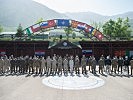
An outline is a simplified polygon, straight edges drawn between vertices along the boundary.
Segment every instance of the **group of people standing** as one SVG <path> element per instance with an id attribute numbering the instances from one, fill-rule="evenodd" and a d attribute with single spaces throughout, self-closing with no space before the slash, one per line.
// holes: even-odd
<path id="1" fill-rule="evenodd" d="M 97 72 L 100 74 L 105 74 L 103 73 L 110 74 L 121 74 L 127 71 L 128 75 L 133 75 L 132 73 L 133 67 L 133 59 L 129 60 L 127 56 L 126 56 L 124 60 L 121 56 L 118 59 L 116 56 L 111 59 L 109 55 L 105 58 L 102 54 L 99 60 L 97 61 L 94 56 L 90 56 L 89 58 L 84 55 L 80 58 L 79 58 L 77 54 L 75 57 L 71 55 L 71 56 L 66 55 L 66 56 L 63 57 L 55 54 L 52 57 L 48 56 L 46 58 L 37 56 L 31 57 L 27 56 L 23 57 L 14 57 L 13 55 L 8 58 L 5 54 L 5 56 L 0 58 L 0 74 L 29 74 L 44 75 L 48 75 L 46 76 L 52 75 L 56 75 L 56 74 L 60 75 L 65 74 L 63 75 L 68 75 L 68 73 L 73 74 L 73 73 L 78 74 L 83 73 L 81 74 L 86 74 L 89 72 L 94 73 L 92 74 L 97 74 Z"/>

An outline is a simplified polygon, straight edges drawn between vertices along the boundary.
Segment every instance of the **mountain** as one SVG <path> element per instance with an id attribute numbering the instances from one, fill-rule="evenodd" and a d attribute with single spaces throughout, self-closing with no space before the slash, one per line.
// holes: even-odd
<path id="1" fill-rule="evenodd" d="M 23 27 L 25 27 L 29 26 L 33 24 L 35 24 L 35 21 L 36 23 L 38 19 L 43 18 L 45 19 L 43 20 L 46 20 L 56 18 L 63 18 L 67 17 L 63 14 L 61 14 L 41 4 L 31 0 L 1 0 L 0 3 L 0 25 L 4 26 L 5 27 L 16 27 L 21 23 Z"/>
<path id="2" fill-rule="evenodd" d="M 81 21 L 85 22 L 89 24 L 91 24 L 93 22 L 102 22 L 106 21 L 110 19 L 116 19 L 120 17 L 123 18 L 130 17 L 128 18 L 133 19 L 133 12 L 129 12 L 125 13 L 112 16 L 104 16 L 96 13 L 90 12 L 80 12 L 76 13 L 65 13 L 65 16 L 66 14 L 69 18 Z"/>
<path id="3" fill-rule="evenodd" d="M 125 18 L 128 17 L 131 19 L 130 22 L 133 28 L 133 12 L 129 12 L 112 16 L 106 16 L 91 12 L 87 12 L 69 13 L 60 13 L 53 10 L 47 7 L 46 6 L 36 2 L 32 0 L 1 0 L 0 3 L 0 26 L 1 24 L 4 28 L 5 29 L 11 31 L 16 31 L 16 27 L 20 24 L 25 28 L 36 23 L 38 19 L 43 18 L 44 20 L 60 18 L 65 18 L 72 19 L 84 22 L 85 23 L 92 24 L 94 22 L 104 22 L 110 19 L 115 19 L 119 17 Z"/>
<path id="4" fill-rule="evenodd" d="M 108 16 L 104 16 L 96 13 L 90 12 L 81 12 L 71 13 L 67 12 L 69 13 L 65 13 L 65 15 L 72 19 L 80 21 L 87 23 L 91 24 L 90 23 L 95 21 L 97 22 L 102 21 L 103 21 L 108 18 Z"/>

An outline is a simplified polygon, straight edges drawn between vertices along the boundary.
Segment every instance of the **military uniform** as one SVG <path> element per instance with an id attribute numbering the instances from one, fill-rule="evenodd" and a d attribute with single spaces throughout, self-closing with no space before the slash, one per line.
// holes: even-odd
<path id="1" fill-rule="evenodd" d="M 122 75 L 122 70 L 124 61 L 122 57 L 119 57 L 118 62 L 118 72 L 119 74 L 119 69 L 121 69 L 121 73 Z"/>
<path id="2" fill-rule="evenodd" d="M 115 75 L 116 73 L 118 62 L 116 58 L 113 58 L 112 61 L 112 73 L 114 70 Z"/>
<path id="3" fill-rule="evenodd" d="M 130 62 L 131 68 L 131 75 L 133 75 L 132 73 L 133 69 L 133 57 Z"/>
<path id="4" fill-rule="evenodd" d="M 95 74 L 96 74 L 96 68 L 97 62 L 95 58 L 93 58 L 92 61 L 92 73 Z"/>
<path id="5" fill-rule="evenodd" d="M 0 60 L 0 74 L 4 73 L 3 72 L 4 61 L 2 57 Z"/>
<path id="6" fill-rule="evenodd" d="M 19 68 L 20 70 L 20 58 L 17 58 L 16 61 L 16 67 L 15 65 L 16 69 L 15 67 L 15 72 L 16 74 Z"/>
<path id="7" fill-rule="evenodd" d="M 103 74 L 104 64 L 104 59 L 100 58 L 98 62 L 99 66 L 99 73 Z"/>
<path id="8" fill-rule="evenodd" d="M 88 60 L 89 72 L 91 70 L 92 72 L 92 67 L 91 69 L 92 65 L 92 57 L 90 55 L 90 58 Z"/>
<path id="9" fill-rule="evenodd" d="M 52 67 L 51 69 L 51 65 L 52 61 L 49 55 L 46 60 L 47 69 L 46 73 L 47 71 L 47 75 L 50 75 Z"/>
<path id="10" fill-rule="evenodd" d="M 106 69 L 105 70 L 107 74 L 110 74 L 111 70 L 111 60 L 108 55 L 107 58 L 105 61 Z"/>
<path id="11" fill-rule="evenodd" d="M 11 74 L 14 73 L 15 73 L 16 60 L 16 58 L 12 58 L 10 61 L 11 67 Z"/>
<path id="12" fill-rule="evenodd" d="M 69 61 L 70 73 L 72 74 L 73 73 L 74 63 L 72 55 Z"/>
<path id="13" fill-rule="evenodd" d="M 10 68 L 10 60 L 6 57 L 4 60 L 4 65 L 3 69 L 4 73 L 8 72 Z"/>
<path id="14" fill-rule="evenodd" d="M 39 58 L 38 57 L 35 61 L 36 65 L 35 63 L 36 74 L 40 74 L 41 72 L 41 62 Z"/>
<path id="15" fill-rule="evenodd" d="M 25 65 L 24 69 L 25 73 L 28 73 L 29 59 L 29 57 L 27 55 L 25 58 Z"/>
<path id="16" fill-rule="evenodd" d="M 42 57 L 41 62 L 41 74 L 43 74 L 43 71 L 45 75 L 46 71 L 46 59 L 45 61 L 44 57 Z"/>
<path id="17" fill-rule="evenodd" d="M 68 61 L 66 57 L 63 62 L 64 68 L 64 75 L 65 73 L 68 74 Z"/>
<path id="18" fill-rule="evenodd" d="M 84 54 L 83 57 L 81 59 L 82 73 L 83 75 L 83 73 L 87 74 L 86 67 L 86 58 Z"/>
<path id="19" fill-rule="evenodd" d="M 52 64 L 52 70 L 54 72 L 52 72 L 54 76 L 56 74 L 57 62 L 55 57 L 53 57 Z"/>
<path id="20" fill-rule="evenodd" d="M 32 71 L 32 75 L 34 73 L 33 62 L 32 56 L 31 58 L 30 56 L 28 63 L 30 64 L 28 65 L 29 75 Z"/>
<path id="21" fill-rule="evenodd" d="M 63 67 L 62 62 L 63 64 L 62 59 L 62 57 L 61 56 L 59 57 L 57 63 L 58 61 L 58 68 L 57 66 L 58 74 L 61 72 L 62 75 L 62 68 L 63 70 L 62 65 Z"/>
<path id="22" fill-rule="evenodd" d="M 128 73 L 129 76 L 129 68 L 130 62 L 127 56 L 124 61 L 124 65 Z"/>
<path id="23" fill-rule="evenodd" d="M 19 72 L 23 74 L 24 74 L 25 70 L 25 60 L 22 56 L 20 59 L 20 68 Z"/>
<path id="24" fill-rule="evenodd" d="M 80 64 L 79 57 L 77 55 L 75 58 L 75 69 L 76 75 L 77 73 L 80 74 L 79 69 Z"/>

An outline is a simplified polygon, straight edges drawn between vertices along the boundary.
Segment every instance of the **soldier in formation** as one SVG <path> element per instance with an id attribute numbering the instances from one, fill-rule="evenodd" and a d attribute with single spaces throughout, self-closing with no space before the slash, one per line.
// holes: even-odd
<path id="1" fill-rule="evenodd" d="M 112 60 L 110 56 L 109 57 L 108 55 L 106 60 L 102 54 L 100 58 L 98 61 L 97 61 L 94 56 L 91 56 L 87 59 L 85 55 L 82 56 L 81 61 L 77 54 L 75 57 L 66 55 L 65 57 L 59 56 L 54 54 L 53 58 L 49 56 L 45 58 L 44 57 L 40 57 L 34 56 L 33 58 L 28 56 L 24 57 L 22 56 L 18 57 L 10 56 L 9 58 L 6 56 L 0 58 L 0 75 L 9 74 L 13 75 L 16 74 L 26 74 L 45 75 L 54 75 L 58 74 L 58 75 L 63 73 L 66 75 L 73 73 L 77 74 L 81 74 L 79 73 L 82 72 L 82 74 L 87 74 L 87 71 L 93 72 L 91 73 L 96 75 L 98 70 L 99 74 L 115 74 L 115 75 L 119 74 L 123 75 L 123 73 L 127 72 L 128 75 L 133 75 L 133 57 L 131 60 L 126 56 L 124 60 L 121 56 L 118 58 L 114 56 Z M 89 69 L 87 69 L 87 66 L 89 66 Z"/>
<path id="2" fill-rule="evenodd" d="M 79 70 L 80 65 L 80 61 L 78 56 L 76 54 L 75 61 L 75 67 L 74 65 L 76 74 L 80 74 L 80 68 Z"/>

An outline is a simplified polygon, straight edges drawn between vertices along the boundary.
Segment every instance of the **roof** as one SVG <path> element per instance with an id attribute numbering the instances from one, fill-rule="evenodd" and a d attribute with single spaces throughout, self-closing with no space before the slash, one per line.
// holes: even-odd
<path id="1" fill-rule="evenodd" d="M 54 46 L 48 47 L 51 49 L 81 49 L 81 46 L 79 46 L 66 40 L 65 40 L 63 41 L 62 41 L 58 43 L 53 45 Z"/>

